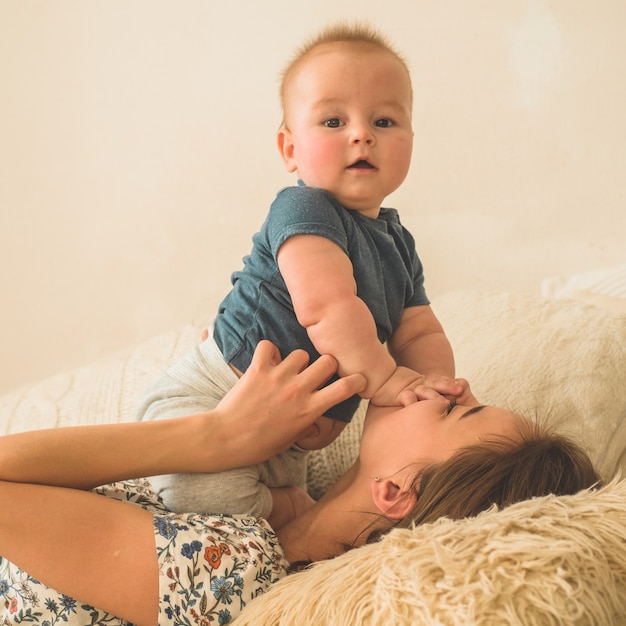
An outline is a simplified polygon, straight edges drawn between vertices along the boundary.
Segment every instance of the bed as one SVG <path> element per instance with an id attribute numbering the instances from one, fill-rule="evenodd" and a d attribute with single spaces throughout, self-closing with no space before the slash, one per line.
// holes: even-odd
<path id="1" fill-rule="evenodd" d="M 626 299 L 580 285 L 546 284 L 543 297 L 503 292 L 453 291 L 435 299 L 432 304 L 454 347 L 458 374 L 470 380 L 478 399 L 528 414 L 577 440 L 588 451 L 606 482 L 602 489 L 573 496 L 539 498 L 462 521 L 443 520 L 411 530 L 395 530 L 383 540 L 288 577 L 263 596 L 254 600 L 237 620 L 239 626 L 333 624 L 465 625 L 469 624 L 524 625 L 579 624 L 605 626 L 626 623 L 626 482 L 619 479 L 626 466 Z M 133 420 L 135 400 L 149 380 L 198 340 L 201 326 L 187 325 L 155 337 L 142 344 L 82 367 L 6 393 L 0 397 L 0 434 L 39 428 Z M 333 445 L 310 456 L 309 490 L 318 497 L 352 461 L 356 453 L 363 415 L 363 410 Z"/>

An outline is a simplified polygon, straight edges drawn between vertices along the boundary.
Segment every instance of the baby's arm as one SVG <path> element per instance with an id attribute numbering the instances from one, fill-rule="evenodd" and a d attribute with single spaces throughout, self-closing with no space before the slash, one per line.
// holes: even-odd
<path id="1" fill-rule="evenodd" d="M 392 356 L 378 338 L 373 316 L 362 299 L 357 296 L 351 260 L 338 245 L 326 238 L 314 235 L 299 235 L 288 238 L 278 251 L 278 264 L 292 299 L 297 319 L 307 330 L 310 339 L 320 354 L 329 354 L 335 357 L 339 363 L 338 372 L 340 376 L 356 373 L 362 373 L 367 380 L 367 388 L 360 394 L 365 398 L 371 397 L 396 370 L 396 364 Z"/>
<path id="2" fill-rule="evenodd" d="M 455 363 L 452 349 L 442 326 L 429 305 L 408 307 L 404 311 L 398 327 L 388 342 L 390 352 L 395 358 L 397 363 L 425 375 L 440 375 L 453 378 L 455 374 Z"/>
<path id="3" fill-rule="evenodd" d="M 394 374 L 371 400 L 377 405 L 387 405 L 396 403 L 401 394 L 412 390 L 417 399 L 433 399 L 441 395 L 458 397 L 464 393 L 464 385 L 455 379 L 455 366 L 453 352 L 442 326 L 429 305 L 405 308 L 399 327 L 388 342 L 389 349 L 399 366 Z"/>

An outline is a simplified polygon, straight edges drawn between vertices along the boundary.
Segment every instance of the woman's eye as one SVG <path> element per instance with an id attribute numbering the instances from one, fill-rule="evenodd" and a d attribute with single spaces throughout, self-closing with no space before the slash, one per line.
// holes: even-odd
<path id="1" fill-rule="evenodd" d="M 331 118 L 331 119 L 324 120 L 323 125 L 329 128 L 337 128 L 343 125 L 343 123 L 340 119 L 336 118 Z"/>
<path id="2" fill-rule="evenodd" d="M 394 125 L 393 121 L 387 118 L 380 118 L 382 119 L 377 119 L 374 123 L 374 125 L 380 128 L 388 128 Z"/>
<path id="3" fill-rule="evenodd" d="M 456 405 L 456 400 L 452 400 L 449 405 L 446 411 L 446 415 L 449 415 L 452 411 Z"/>

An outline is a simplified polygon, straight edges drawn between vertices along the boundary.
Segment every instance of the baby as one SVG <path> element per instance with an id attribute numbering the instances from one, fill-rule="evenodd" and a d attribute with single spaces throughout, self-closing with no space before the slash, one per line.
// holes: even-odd
<path id="1" fill-rule="evenodd" d="M 384 199 L 401 185 L 409 170 L 412 148 L 412 87 L 406 63 L 384 38 L 368 27 L 339 25 L 327 29 L 303 46 L 284 70 L 281 88 L 283 119 L 277 137 L 279 152 L 289 172 L 297 172 L 298 185 L 280 190 L 241 270 L 232 275 L 233 288 L 221 303 L 209 337 L 152 384 L 139 407 L 139 419 L 162 419 L 206 411 L 215 406 L 249 365 L 257 342 L 269 338 L 285 357 L 295 349 L 306 349 L 312 362 L 322 354 L 331 354 L 338 362 L 338 376 L 361 373 L 368 383 L 362 394 L 332 408 L 298 439 L 293 448 L 259 466 L 216 475 L 171 475 L 151 479 L 168 507 L 175 511 L 239 513 L 265 517 L 276 529 L 312 502 L 305 492 L 307 450 L 323 448 L 338 436 L 364 397 L 379 406 L 406 405 L 421 399 L 461 396 L 465 387 L 455 380 L 452 349 L 430 305 L 424 287 L 423 269 L 412 236 L 401 224 L 396 210 L 382 207 Z"/>

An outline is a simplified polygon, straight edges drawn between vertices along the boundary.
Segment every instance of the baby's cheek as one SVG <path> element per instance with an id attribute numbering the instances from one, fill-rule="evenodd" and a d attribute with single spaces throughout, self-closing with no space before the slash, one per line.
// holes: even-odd
<path id="1" fill-rule="evenodd" d="M 306 167 L 311 178 L 316 179 L 323 179 L 333 168 L 333 164 L 336 159 L 337 149 L 334 142 L 326 140 L 318 140 L 320 141 L 310 142 L 306 158 Z M 317 186 L 323 186 L 318 183 Z M 314 186 L 312 183 L 310 186 Z"/>

